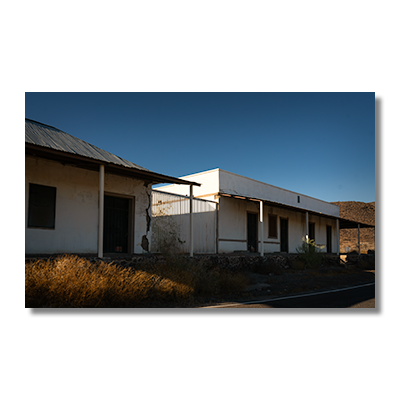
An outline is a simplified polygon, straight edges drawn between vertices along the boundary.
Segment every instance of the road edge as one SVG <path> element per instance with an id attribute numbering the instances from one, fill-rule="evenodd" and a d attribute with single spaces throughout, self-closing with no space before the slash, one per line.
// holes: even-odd
<path id="1" fill-rule="evenodd" d="M 313 292 L 304 293 L 273 298 L 266 298 L 255 300 L 239 302 L 224 303 L 213 305 L 196 307 L 204 309 L 208 308 L 222 308 L 241 305 L 245 305 L 258 303 L 263 302 L 269 302 L 283 300 L 303 297 L 330 293 L 349 290 L 357 288 L 365 287 L 366 286 L 375 285 L 375 282 L 353 286 L 335 289 Z"/>

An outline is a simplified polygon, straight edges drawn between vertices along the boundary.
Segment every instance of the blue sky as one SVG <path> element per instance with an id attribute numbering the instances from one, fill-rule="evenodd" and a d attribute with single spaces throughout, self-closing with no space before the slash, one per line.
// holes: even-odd
<path id="1" fill-rule="evenodd" d="M 68 133 L 153 171 L 177 177 L 214 168 L 219 168 L 327 201 L 357 201 L 370 202 L 375 200 L 375 92 L 355 93 L 228 93 L 48 93 L 25 93 L 25 117 L 54 126 Z"/>

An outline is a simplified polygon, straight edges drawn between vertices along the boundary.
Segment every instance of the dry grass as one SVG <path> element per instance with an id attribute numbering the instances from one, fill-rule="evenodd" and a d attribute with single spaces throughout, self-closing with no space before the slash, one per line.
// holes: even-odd
<path id="1" fill-rule="evenodd" d="M 219 293 L 224 294 L 239 293 L 244 291 L 250 283 L 250 280 L 248 275 L 244 273 L 233 273 L 225 271 L 220 271 L 218 283 L 219 283 Z"/>
<path id="2" fill-rule="evenodd" d="M 85 308 L 108 307 L 132 307 L 141 305 L 155 297 L 160 300 L 187 298 L 192 294 L 193 290 L 190 286 L 145 271 L 123 268 L 112 263 L 101 262 L 91 263 L 86 259 L 73 256 L 64 256 L 51 260 L 41 260 L 26 264 L 25 282 L 26 298 L 26 307 L 67 307 Z"/>
<path id="3" fill-rule="evenodd" d="M 195 263 L 180 257 L 168 257 L 163 263 L 153 266 L 144 264 L 136 269 L 124 268 L 113 263 L 100 262 L 92 263 L 87 259 L 69 255 L 64 255 L 55 259 L 41 260 L 26 263 L 25 284 L 25 299 L 26 307 L 73 308 L 94 308 L 149 307 L 166 305 L 170 306 L 175 304 L 179 306 L 188 305 L 195 297 L 243 291 L 248 283 L 244 275 L 223 272 L 217 268 L 205 269 L 201 263 Z"/>

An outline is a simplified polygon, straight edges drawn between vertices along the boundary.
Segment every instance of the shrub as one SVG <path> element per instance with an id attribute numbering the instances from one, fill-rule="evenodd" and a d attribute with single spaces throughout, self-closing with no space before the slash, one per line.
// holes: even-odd
<path id="1" fill-rule="evenodd" d="M 320 251 L 326 246 L 320 246 L 316 245 L 314 240 L 307 238 L 302 237 L 302 244 L 295 249 L 299 254 L 299 260 L 304 263 L 304 268 L 314 268 L 320 266 L 324 255 Z"/>

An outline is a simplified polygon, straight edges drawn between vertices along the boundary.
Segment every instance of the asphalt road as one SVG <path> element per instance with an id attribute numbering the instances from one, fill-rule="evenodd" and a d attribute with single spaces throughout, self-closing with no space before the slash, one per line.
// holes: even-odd
<path id="1" fill-rule="evenodd" d="M 263 300 L 247 302 L 235 302 L 212 306 L 210 307 L 225 308 L 375 308 L 375 284 L 368 285 L 356 286 L 345 289 L 326 291 L 322 291 L 318 293 L 279 297 Z"/>

